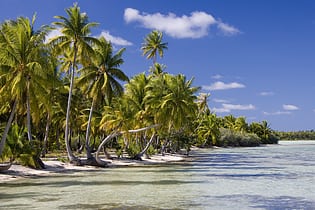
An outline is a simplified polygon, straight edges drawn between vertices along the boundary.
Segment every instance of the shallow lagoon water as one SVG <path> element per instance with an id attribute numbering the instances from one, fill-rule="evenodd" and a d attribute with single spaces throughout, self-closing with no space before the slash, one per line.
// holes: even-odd
<path id="1" fill-rule="evenodd" d="M 52 177 L 43 177 L 26 179 L 0 184 L 0 209 L 268 209 L 272 210 L 285 209 L 315 209 L 315 141 L 303 141 L 295 142 L 281 141 L 279 145 L 274 145 L 250 148 L 225 148 L 195 151 L 193 161 L 168 165 L 159 165 L 135 167 L 103 169 L 99 171 L 73 172 Z"/>

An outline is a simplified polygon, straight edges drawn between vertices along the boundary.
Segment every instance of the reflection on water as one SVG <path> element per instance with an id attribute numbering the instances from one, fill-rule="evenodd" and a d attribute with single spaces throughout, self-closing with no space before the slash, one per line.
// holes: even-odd
<path id="1" fill-rule="evenodd" d="M 194 160 L 183 164 L 120 168 L 101 169 L 97 171 L 81 172 L 61 175 L 54 177 L 35 178 L 0 184 L 0 209 L 271 209 L 315 209 L 315 140 L 306 142 L 282 142 L 278 145 L 252 148 L 240 148 L 205 150 L 196 152 Z"/>

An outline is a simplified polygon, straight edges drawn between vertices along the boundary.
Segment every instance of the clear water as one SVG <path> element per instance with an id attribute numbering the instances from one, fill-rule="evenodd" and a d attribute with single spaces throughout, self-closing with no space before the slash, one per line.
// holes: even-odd
<path id="1" fill-rule="evenodd" d="M 278 145 L 252 148 L 237 148 L 204 150 L 196 152 L 196 159 L 190 162 L 171 165 L 103 169 L 101 171 L 73 172 L 55 177 L 47 177 L 35 178 L 0 184 L 0 209 L 221 209 L 291 209 L 315 209 L 315 141 L 306 141 L 302 142 L 282 142 Z"/>

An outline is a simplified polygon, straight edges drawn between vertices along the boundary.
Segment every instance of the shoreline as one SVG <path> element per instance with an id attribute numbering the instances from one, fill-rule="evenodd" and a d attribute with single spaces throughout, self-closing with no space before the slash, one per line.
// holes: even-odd
<path id="1" fill-rule="evenodd" d="M 136 160 L 125 158 L 120 158 L 122 159 L 115 158 L 111 160 L 105 160 L 108 164 L 108 166 L 104 168 L 92 166 L 76 166 L 56 160 L 47 160 L 43 161 L 46 167 L 45 169 L 34 169 L 17 164 L 13 164 L 8 170 L 0 172 L 0 183 L 12 182 L 11 181 L 37 177 L 53 176 L 56 175 L 70 172 L 93 171 L 98 171 L 112 168 L 123 167 L 129 167 L 131 166 L 140 167 L 161 164 L 169 164 L 186 161 L 191 159 L 193 157 L 177 154 L 165 154 L 164 156 L 160 155 L 152 155 L 149 159 L 143 158 L 143 160 Z"/>

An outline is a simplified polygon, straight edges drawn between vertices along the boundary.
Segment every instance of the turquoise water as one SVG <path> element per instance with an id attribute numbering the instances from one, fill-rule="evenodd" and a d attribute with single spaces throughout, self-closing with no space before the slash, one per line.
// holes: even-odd
<path id="1" fill-rule="evenodd" d="M 0 209 L 256 209 L 315 209 L 315 141 L 291 142 L 284 141 L 277 145 L 263 147 L 202 150 L 195 153 L 195 159 L 190 162 L 171 165 L 102 169 L 101 171 L 73 172 L 55 177 L 34 178 L 7 183 L 0 183 Z"/>

